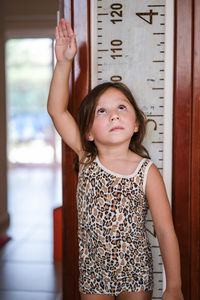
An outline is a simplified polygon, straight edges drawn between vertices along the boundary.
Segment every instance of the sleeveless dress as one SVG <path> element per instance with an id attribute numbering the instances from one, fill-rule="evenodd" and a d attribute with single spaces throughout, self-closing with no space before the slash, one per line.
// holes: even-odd
<path id="1" fill-rule="evenodd" d="M 145 196 L 145 187 L 147 175 L 149 168 L 152 163 L 149 159 L 142 159 L 133 174 L 129 175 L 121 175 L 111 171 L 104 167 L 97 158 L 89 165 L 85 165 L 79 174 L 77 190 L 78 226 L 79 254 L 79 270 L 80 272 L 79 285 L 80 292 L 84 294 L 100 294 L 117 295 L 124 291 L 130 292 L 151 291 L 153 288 L 153 268 L 151 248 L 146 234 L 145 221 L 148 209 L 148 203 Z"/>

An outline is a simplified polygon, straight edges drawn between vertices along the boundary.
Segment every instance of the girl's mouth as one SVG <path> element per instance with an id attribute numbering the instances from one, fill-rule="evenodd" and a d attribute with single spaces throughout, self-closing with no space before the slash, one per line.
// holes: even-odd
<path id="1" fill-rule="evenodd" d="M 116 127 L 112 127 L 110 130 L 110 132 L 111 132 L 119 130 L 123 130 L 124 128 L 120 126 L 114 126 Z"/>

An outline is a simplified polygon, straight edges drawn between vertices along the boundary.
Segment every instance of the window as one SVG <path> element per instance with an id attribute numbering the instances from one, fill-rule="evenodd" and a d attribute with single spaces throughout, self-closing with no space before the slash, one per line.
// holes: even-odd
<path id="1" fill-rule="evenodd" d="M 54 63 L 53 49 L 54 41 L 48 38 L 44 39 L 11 39 L 6 42 L 6 75 L 7 89 L 8 147 L 8 164 L 60 164 L 61 158 L 61 153 L 60 138 L 55 130 L 46 108 L 50 82 L 52 75 Z"/>

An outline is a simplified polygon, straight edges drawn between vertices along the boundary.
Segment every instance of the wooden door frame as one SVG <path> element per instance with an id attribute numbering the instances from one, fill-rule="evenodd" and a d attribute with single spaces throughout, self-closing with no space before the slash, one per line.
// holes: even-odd
<path id="1" fill-rule="evenodd" d="M 79 274 L 78 269 L 78 252 L 77 229 L 77 218 L 76 193 L 77 175 L 74 170 L 74 154 L 72 150 L 63 143 L 62 146 L 62 157 L 63 203 L 63 299 L 66 300 L 70 299 L 77 300 L 80 298 L 78 288 L 78 278 Z M 74 61 L 70 79 L 70 94 L 69 109 L 72 115 L 76 116 L 79 107 L 82 100 L 88 92 L 90 88 L 90 16 L 90 7 L 89 0 L 59 0 L 60 11 L 61 17 L 63 17 L 71 23 L 77 37 L 78 51 Z"/>
<path id="2" fill-rule="evenodd" d="M 194 9 L 193 13 L 194 17 L 193 28 L 193 35 L 194 39 L 193 46 L 193 98 L 192 123 L 192 164 L 191 181 L 192 187 L 191 189 L 192 193 L 191 202 L 192 200 L 191 209 L 191 299 L 200 299 L 200 0 L 194 0 Z"/>
<path id="3" fill-rule="evenodd" d="M 174 113 L 173 136 L 173 216 L 180 247 L 182 272 L 182 283 L 185 300 L 195 300 L 200 298 L 199 272 L 200 264 L 200 203 L 200 35 L 199 31 L 200 25 L 200 2 L 197 0 L 175 0 L 175 45 L 174 86 Z"/>
<path id="4" fill-rule="evenodd" d="M 179 241 L 181 254 L 182 277 L 184 296 L 184 300 L 195 300 L 200 298 L 199 283 L 200 277 L 199 273 L 200 263 L 200 206 L 199 202 L 200 196 L 200 86 L 200 33 L 198 29 L 200 28 L 200 5 L 199 0 L 175 0 L 175 43 L 174 56 L 175 60 L 174 67 L 174 107 L 173 130 L 173 200 L 172 204 L 174 221 L 175 227 Z M 77 232 L 77 220 L 76 201 L 75 197 L 76 191 L 77 176 L 74 171 L 73 166 L 74 153 L 63 143 L 63 157 L 62 162 L 63 184 L 63 297 L 64 300 L 71 299 L 75 300 L 79 299 L 78 286 L 78 255 Z M 71 76 L 71 83 L 70 110 L 74 116 L 82 100 L 90 88 L 90 0 L 59 0 L 61 15 L 68 19 L 73 26 L 78 39 L 79 50 L 75 59 Z"/>

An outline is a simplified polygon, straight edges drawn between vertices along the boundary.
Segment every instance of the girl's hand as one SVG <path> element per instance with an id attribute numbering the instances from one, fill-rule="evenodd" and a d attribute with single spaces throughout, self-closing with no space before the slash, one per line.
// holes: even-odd
<path id="1" fill-rule="evenodd" d="M 166 289 L 162 297 L 162 300 L 184 300 L 182 292 L 180 289 L 174 289 L 170 290 Z"/>
<path id="2" fill-rule="evenodd" d="M 56 43 L 55 47 L 56 57 L 57 61 L 62 61 L 66 60 L 68 61 L 72 61 L 77 51 L 76 39 L 70 24 L 63 19 L 61 19 L 58 26 L 57 26 L 55 31 Z"/>

